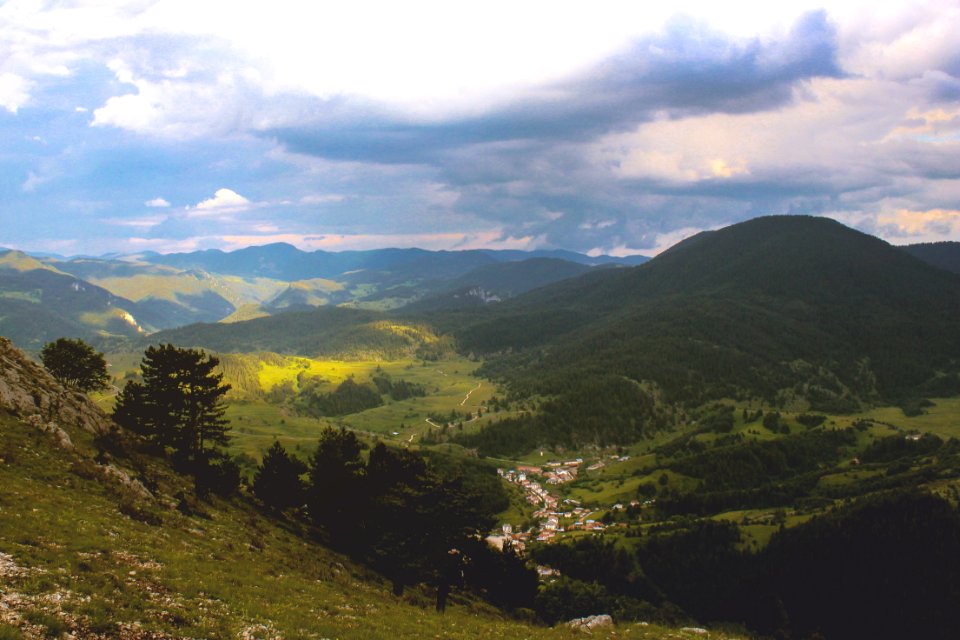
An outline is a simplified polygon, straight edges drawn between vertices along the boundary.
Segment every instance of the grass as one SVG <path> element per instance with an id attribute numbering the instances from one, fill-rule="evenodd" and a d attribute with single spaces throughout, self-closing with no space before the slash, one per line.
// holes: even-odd
<path id="1" fill-rule="evenodd" d="M 954 398 L 932 398 L 933 406 L 926 408 L 923 414 L 916 416 L 907 416 L 897 407 L 886 407 L 873 409 L 856 416 L 895 425 L 903 429 L 935 434 L 945 439 L 953 437 L 960 438 L 960 397 Z"/>
<path id="2" fill-rule="evenodd" d="M 233 427 L 233 449 L 257 457 L 277 437 L 285 446 L 312 443 L 325 426 L 344 426 L 379 437 L 416 444 L 431 427 L 426 421 L 430 414 L 448 415 L 452 411 L 475 414 L 493 396 L 495 389 L 491 383 L 477 379 L 472 375 L 479 364 L 462 357 L 439 361 L 421 361 L 409 359 L 393 361 L 353 361 L 323 360 L 272 355 L 260 363 L 259 379 L 262 390 L 267 390 L 278 384 L 289 383 L 298 390 L 298 377 L 323 379 L 320 390 L 331 390 L 350 376 L 360 383 L 379 373 L 388 374 L 394 381 L 402 380 L 421 385 L 426 389 L 427 396 L 395 401 L 386 396 L 382 406 L 342 417 L 317 419 L 298 415 L 283 407 L 260 400 L 254 400 L 230 403 L 227 415 Z M 484 417 L 466 425 L 466 429 L 476 429 L 493 417 Z"/>

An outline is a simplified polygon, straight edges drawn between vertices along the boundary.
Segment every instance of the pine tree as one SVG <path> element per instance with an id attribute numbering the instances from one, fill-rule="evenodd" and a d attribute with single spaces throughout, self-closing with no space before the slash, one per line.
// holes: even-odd
<path id="1" fill-rule="evenodd" d="M 223 374 L 214 372 L 220 361 L 200 350 L 181 349 L 168 344 L 147 348 L 141 363 L 142 383 L 129 381 L 118 398 L 113 417 L 122 426 L 149 436 L 162 446 L 172 447 L 177 455 L 187 460 L 204 461 L 214 447 L 228 443 L 227 422 L 223 417 L 226 408 L 222 398 L 231 387 L 222 383 Z"/>
<path id="2" fill-rule="evenodd" d="M 307 471 L 306 465 L 301 461 L 287 452 L 279 441 L 275 441 L 264 455 L 261 464 L 255 474 L 252 487 L 254 495 L 266 505 L 280 510 L 301 505 L 304 501 L 304 486 L 300 476 Z"/>
<path id="3" fill-rule="evenodd" d="M 327 427 L 322 431 L 317 447 L 309 461 L 309 489 L 307 503 L 312 520 L 325 529 L 332 544 L 344 548 L 356 543 L 353 529 L 359 513 L 363 513 L 365 500 L 364 483 L 365 466 L 360 456 L 361 443 L 352 431 Z"/>

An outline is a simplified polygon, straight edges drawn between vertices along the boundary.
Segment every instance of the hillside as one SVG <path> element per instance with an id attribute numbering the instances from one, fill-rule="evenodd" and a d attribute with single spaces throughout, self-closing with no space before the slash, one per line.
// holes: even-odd
<path id="1" fill-rule="evenodd" d="M 455 592 L 445 614 L 434 613 L 430 589 L 411 588 L 401 597 L 392 595 L 388 584 L 376 574 L 315 543 L 296 519 L 270 517 L 246 497 L 198 499 L 192 495 L 192 483 L 170 470 L 163 460 L 141 452 L 136 440 L 119 431 L 82 395 L 66 392 L 41 369 L 0 338 L 0 514 L 0 638 L 29 640 L 64 636 L 81 639 L 164 640 L 176 638 L 423 638 L 570 638 L 570 632 L 512 620 L 467 592 Z M 699 637 L 696 632 L 665 629 L 654 625 L 620 625 L 615 628 L 595 629 L 592 636 L 645 639 Z"/>
<path id="2" fill-rule="evenodd" d="M 493 360 L 485 371 L 511 381 L 518 392 L 551 393 L 584 376 L 615 375 L 657 382 L 669 400 L 697 403 L 719 397 L 760 397 L 771 403 L 804 403 L 823 410 L 853 410 L 863 402 L 894 401 L 914 394 L 960 392 L 956 375 L 960 353 L 960 278 L 930 266 L 876 238 L 858 232 L 827 219 L 800 217 L 760 218 L 690 238 L 638 268 L 597 272 L 540 289 L 474 315 L 439 318 L 438 323 L 456 334 L 462 348 L 481 353 L 519 352 Z"/>
<path id="3" fill-rule="evenodd" d="M 931 265 L 950 272 L 960 274 L 960 242 L 938 242 L 934 243 L 921 243 L 899 247 L 904 251 L 917 258 Z"/>
<path id="4" fill-rule="evenodd" d="M 133 337 L 142 331 L 135 316 L 136 305 L 103 289 L 41 263 L 19 252 L 6 252 L 0 255 L 0 332 L 10 337 L 26 349 L 37 350 L 45 343 L 63 335 L 92 339 L 111 337 Z"/>
<path id="5" fill-rule="evenodd" d="M 346 358 L 396 358 L 407 357 L 419 351 L 426 356 L 433 349 L 445 350 L 449 348 L 429 327 L 412 323 L 397 323 L 376 312 L 336 307 L 322 307 L 304 311 L 292 311 L 278 315 L 237 322 L 216 324 L 197 324 L 153 334 L 142 342 L 155 344 L 165 342 L 226 353 L 267 351 L 290 354 Z"/>

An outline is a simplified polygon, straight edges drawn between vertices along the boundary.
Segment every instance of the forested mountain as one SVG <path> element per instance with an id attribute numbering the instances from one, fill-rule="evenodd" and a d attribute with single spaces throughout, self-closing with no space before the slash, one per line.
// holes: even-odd
<path id="1" fill-rule="evenodd" d="M 955 273 L 960 274 L 960 242 L 937 242 L 933 243 L 921 243 L 899 247 L 910 254 L 936 267 Z"/>
<path id="2" fill-rule="evenodd" d="M 688 239 L 639 268 L 596 272 L 537 290 L 471 316 L 455 315 L 438 320 L 456 333 L 462 349 L 489 354 L 514 352 L 491 360 L 486 373 L 507 379 L 522 393 L 558 393 L 584 376 L 613 375 L 657 382 L 669 399 L 694 402 L 721 397 L 761 397 L 771 402 L 805 401 L 822 410 L 853 410 L 863 401 L 894 400 L 911 394 L 960 391 L 956 374 L 960 355 L 960 278 L 930 266 L 880 240 L 827 219 L 791 216 L 760 218 Z"/>

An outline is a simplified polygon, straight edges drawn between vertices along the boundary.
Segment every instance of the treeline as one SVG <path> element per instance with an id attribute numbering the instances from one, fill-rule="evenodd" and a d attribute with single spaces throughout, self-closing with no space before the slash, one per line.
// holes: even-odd
<path id="1" fill-rule="evenodd" d="M 376 386 L 368 383 L 357 383 L 351 378 L 346 378 L 333 392 L 320 392 L 315 384 L 307 384 L 303 386 L 295 401 L 294 405 L 299 412 L 316 417 L 329 417 L 345 415 L 362 411 L 382 405 L 383 401 Z"/>
<path id="2" fill-rule="evenodd" d="M 374 375 L 369 382 L 357 382 L 352 377 L 345 380 L 332 391 L 327 392 L 319 390 L 325 381 L 317 378 L 305 378 L 301 381 L 299 393 L 295 392 L 292 383 L 274 387 L 267 398 L 280 403 L 289 399 L 298 412 L 315 417 L 332 417 L 346 415 L 381 406 L 384 394 L 396 401 L 427 395 L 423 385 L 402 380 L 394 380 L 387 373 L 379 372 Z"/>
<path id="3" fill-rule="evenodd" d="M 707 515 L 728 510 L 785 506 L 818 502 L 815 490 L 822 475 L 848 454 L 847 448 L 852 448 L 857 443 L 857 432 L 851 429 L 810 430 L 769 441 L 745 440 L 737 436 L 724 436 L 712 448 L 688 437 L 657 448 L 658 455 L 674 458 L 665 462 L 666 467 L 678 473 L 699 480 L 697 490 L 685 492 L 667 491 L 657 501 L 657 511 L 664 516 L 683 514 Z M 772 411 L 762 418 L 768 428 L 779 429 L 780 415 Z M 705 423 L 715 422 L 729 413 L 721 410 L 709 415 Z"/>
<path id="4" fill-rule="evenodd" d="M 306 465 L 288 453 L 277 442 L 265 455 L 252 483 L 253 492 L 266 506 L 279 510 L 295 508 L 320 531 L 328 544 L 370 565 L 389 579 L 398 595 L 408 586 L 424 582 L 437 587 L 437 607 L 442 611 L 450 588 L 465 582 L 500 606 L 531 607 L 537 584 L 536 572 L 528 569 L 520 558 L 508 550 L 504 555 L 487 547 L 482 538 L 495 523 L 495 514 L 508 506 L 509 500 L 493 469 L 477 463 L 451 462 L 436 457 L 430 461 L 405 449 L 395 449 L 378 442 L 363 459 L 363 445 L 352 432 L 327 428 L 321 433 L 317 448 Z"/>
<path id="5" fill-rule="evenodd" d="M 423 385 L 409 382 L 403 379 L 395 380 L 388 374 L 379 370 L 371 379 L 380 394 L 385 395 L 389 395 L 393 400 L 398 401 L 408 399 L 414 397 L 424 397 L 426 394 L 426 389 Z"/>
<path id="6" fill-rule="evenodd" d="M 575 448 L 591 445 L 601 446 L 630 443 L 654 433 L 667 425 L 667 418 L 658 409 L 654 398 L 637 383 L 618 376 L 601 375 L 583 377 L 577 380 L 570 379 L 559 395 L 542 403 L 537 414 L 503 419 L 484 426 L 478 433 L 457 436 L 454 440 L 464 446 L 477 449 L 482 456 L 516 455 L 540 446 L 561 446 Z"/>
<path id="7" fill-rule="evenodd" d="M 777 533 L 761 552 L 742 551 L 738 529 L 732 522 L 695 521 L 679 531 L 652 533 L 634 548 L 622 547 L 598 537 L 533 548 L 533 559 L 558 568 L 565 578 L 545 586 L 537 596 L 537 608 L 547 619 L 557 621 L 601 611 L 613 612 L 623 619 L 658 619 L 673 623 L 686 621 L 743 626 L 763 636 L 781 638 L 953 638 L 960 620 L 960 513 L 943 498 L 915 491 L 884 494 L 823 515 L 807 523 Z"/>

